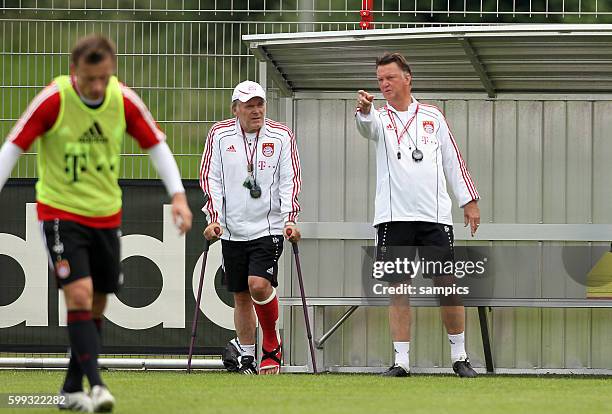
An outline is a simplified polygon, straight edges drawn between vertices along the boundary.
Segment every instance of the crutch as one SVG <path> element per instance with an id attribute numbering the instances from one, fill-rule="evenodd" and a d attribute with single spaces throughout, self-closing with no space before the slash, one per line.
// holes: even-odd
<path id="1" fill-rule="evenodd" d="M 200 276 L 198 289 L 196 303 L 192 325 L 191 339 L 190 344 L 188 358 L 187 369 L 187 373 L 191 373 L 191 365 L 193 353 L 193 349 L 195 342 L 197 329 L 197 325 L 199 316 L 201 298 L 205 273 L 206 262 L 209 249 L 211 242 L 205 238 L 204 241 L 203 256 Z M 215 233 L 218 234 L 218 228 L 215 228 Z M 207 197 L 205 203 L 205 205 L 207 201 Z"/>
<path id="2" fill-rule="evenodd" d="M 297 242 L 291 242 L 295 260 L 302 304 L 308 341 L 309 340 L 311 359 L 313 366 L 313 371 L 316 375 L 318 373 L 316 363 L 315 353 L 308 314 L 305 294 L 301 269 L 299 253 L 298 244 Z M 289 228 L 286 235 L 291 236 L 292 231 Z"/>

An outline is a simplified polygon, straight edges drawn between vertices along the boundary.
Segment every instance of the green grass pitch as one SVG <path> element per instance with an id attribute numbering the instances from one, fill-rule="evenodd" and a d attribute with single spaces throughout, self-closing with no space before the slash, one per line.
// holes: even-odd
<path id="1" fill-rule="evenodd" d="M 374 375 L 355 375 L 323 374 L 316 376 L 304 374 L 286 374 L 278 376 L 242 376 L 235 374 L 197 371 L 189 375 L 183 372 L 137 371 L 112 371 L 103 373 L 103 378 L 117 399 L 115 413 L 142 413 L 146 414 L 169 413 L 312 413 L 316 414 L 331 413 L 369 414 L 398 413 L 419 414 L 423 413 L 450 414 L 471 413 L 486 414 L 509 413 L 549 413 L 554 414 L 573 413 L 606 413 L 612 410 L 612 379 L 577 377 L 517 377 L 483 376 L 470 380 L 447 376 L 413 376 L 409 378 L 384 378 Z M 63 378 L 63 371 L 19 370 L 0 370 L 0 393 L 34 393 L 55 394 Z M 16 409 L 0 408 L 0 413 L 58 412 L 56 408 Z"/>

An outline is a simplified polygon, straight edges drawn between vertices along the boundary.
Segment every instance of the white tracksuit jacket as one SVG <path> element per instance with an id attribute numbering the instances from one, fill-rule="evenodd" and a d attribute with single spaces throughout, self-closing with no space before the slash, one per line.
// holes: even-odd
<path id="1" fill-rule="evenodd" d="M 251 197 L 247 188 L 242 185 L 248 175 L 247 166 L 247 159 L 241 127 L 237 119 L 230 119 L 214 124 L 210 130 L 206 142 L 200 169 L 200 186 L 209 199 L 202 210 L 206 212 L 209 222 L 219 222 L 224 230 L 221 239 L 237 241 L 247 241 L 270 235 L 282 235 L 285 222 L 296 221 L 300 210 L 298 200 L 301 184 L 301 173 L 296 141 L 292 131 L 284 125 L 266 118 L 258 139 L 257 150 L 253 157 L 254 175 L 262 191 L 261 197 L 256 199 Z"/>
<path id="2" fill-rule="evenodd" d="M 452 205 L 446 186 L 447 180 L 461 208 L 470 201 L 479 199 L 479 195 L 464 162 L 444 116 L 437 107 L 419 103 L 413 97 L 413 102 L 408 109 L 408 113 L 399 113 L 388 104 L 376 111 L 373 106 L 369 114 L 356 113 L 356 126 L 361 135 L 376 142 L 377 174 L 374 226 L 384 222 L 397 221 L 421 221 L 453 225 L 451 210 Z M 402 159 L 397 159 L 398 143 L 396 131 L 399 135 L 411 118 L 412 120 L 408 129 L 408 135 L 404 134 L 399 147 Z M 415 148 L 414 142 L 423 153 L 423 160 L 417 163 L 412 158 L 412 152 Z M 404 118 L 403 124 L 397 117 Z"/>

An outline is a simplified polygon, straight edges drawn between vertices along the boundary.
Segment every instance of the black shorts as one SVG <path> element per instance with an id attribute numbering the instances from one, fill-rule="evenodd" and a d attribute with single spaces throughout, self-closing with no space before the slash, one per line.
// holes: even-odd
<path id="1" fill-rule="evenodd" d="M 266 236 L 250 241 L 235 241 L 221 240 L 222 244 L 223 267 L 225 276 L 224 283 L 230 292 L 241 292 L 249 290 L 248 281 L 248 276 L 257 276 L 262 277 L 270 281 L 273 287 L 278 287 L 277 277 L 278 273 L 278 260 L 283 250 L 283 236 L 279 235 L 277 236 Z"/>
<path id="2" fill-rule="evenodd" d="M 81 278 L 92 276 L 94 292 L 107 293 L 117 293 L 123 281 L 120 263 L 120 228 L 100 229 L 82 225 L 73 221 L 59 220 L 43 221 L 43 228 L 47 249 L 59 288 Z"/>
<path id="3" fill-rule="evenodd" d="M 411 222 L 390 222 L 382 223 L 377 226 L 376 255 L 376 261 L 393 262 L 406 260 L 415 261 L 417 251 L 421 264 L 420 268 L 424 277 L 441 276 L 452 276 L 452 269 L 454 261 L 454 238 L 452 226 L 443 224 L 418 221 Z M 411 274 L 404 272 L 403 267 L 401 273 L 388 272 L 383 275 L 379 280 L 393 283 L 409 281 Z"/>

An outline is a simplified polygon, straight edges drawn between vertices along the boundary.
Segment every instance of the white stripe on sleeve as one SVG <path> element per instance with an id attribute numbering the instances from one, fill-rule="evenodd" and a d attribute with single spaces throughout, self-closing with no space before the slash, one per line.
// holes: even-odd
<path id="1" fill-rule="evenodd" d="M 50 97 L 58 92 L 59 90 L 55 82 L 53 82 L 41 91 L 30 103 L 24 112 L 15 125 L 9 133 L 6 140 L 9 141 L 14 141 L 19 135 L 22 131 L 24 127 L 37 109 Z"/>
<path id="2" fill-rule="evenodd" d="M 155 135 L 158 141 L 165 141 L 166 137 L 164 133 L 158 128 L 152 115 L 149 110 L 139 96 L 135 92 L 125 85 L 121 85 L 121 89 L 124 96 L 128 98 L 137 108 L 141 114 L 146 123 Z"/>

